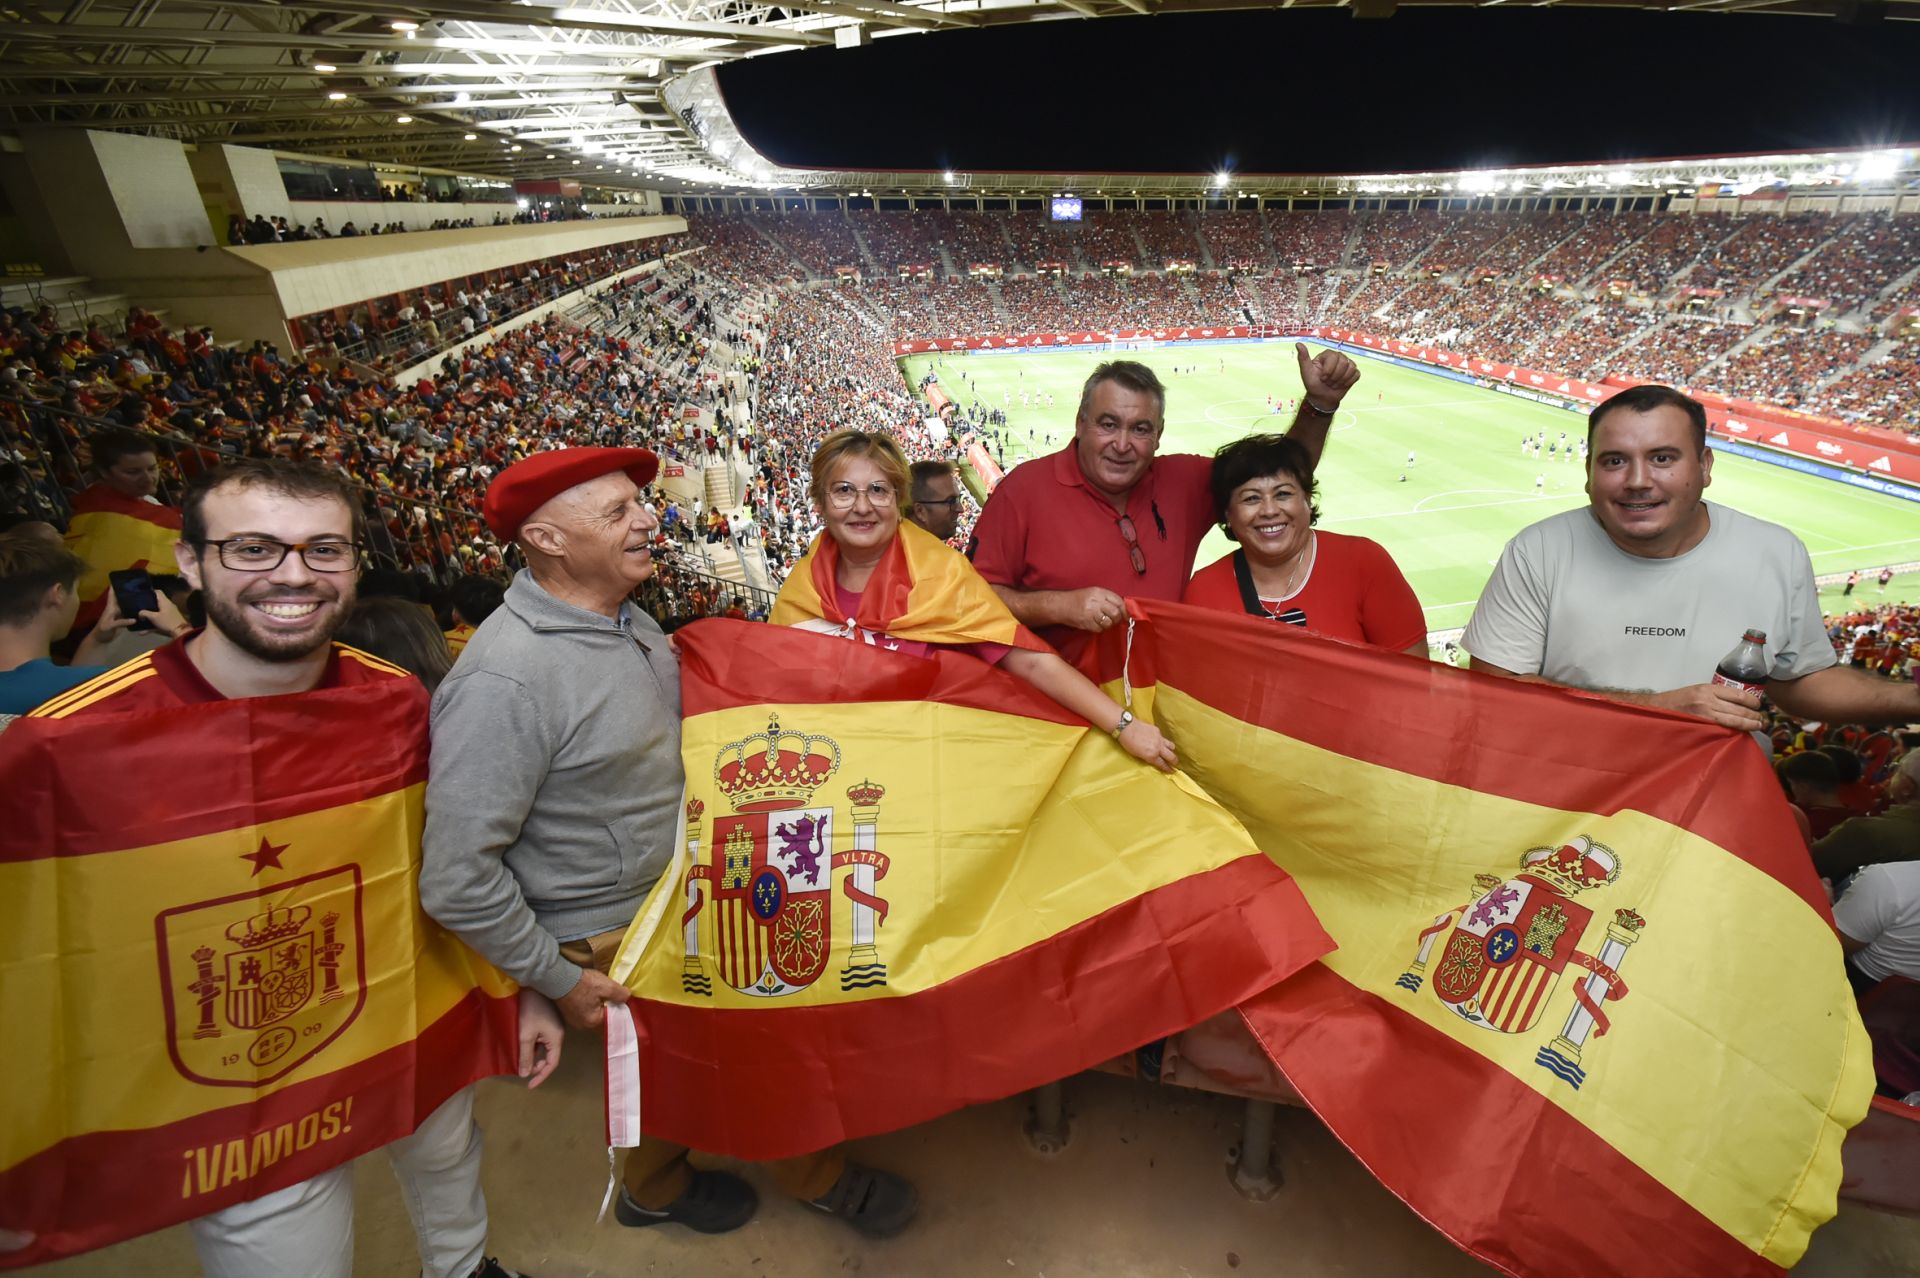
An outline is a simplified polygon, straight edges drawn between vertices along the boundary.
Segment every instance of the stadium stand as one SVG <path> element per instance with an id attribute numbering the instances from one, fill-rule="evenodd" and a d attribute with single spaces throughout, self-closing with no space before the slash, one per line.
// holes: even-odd
<path id="1" fill-rule="evenodd" d="M 1273 266 L 1274 258 L 1266 239 L 1265 220 L 1262 214 L 1251 212 L 1206 213 L 1199 219 L 1198 230 L 1201 240 L 1209 246 L 1214 263 L 1221 268 L 1238 271 L 1261 271 Z"/>
<path id="2" fill-rule="evenodd" d="M 1145 267 L 1152 270 L 1164 270 L 1170 263 L 1183 261 L 1199 266 L 1203 259 L 1202 247 L 1195 233 L 1194 215 L 1188 213 L 1148 212 L 1134 215 L 1129 219 L 1139 239 L 1146 249 Z"/>
<path id="3" fill-rule="evenodd" d="M 388 556 L 401 566 L 439 572 L 504 562 L 470 515 L 490 471 L 518 452 L 576 434 L 586 419 L 611 440 L 644 429 L 671 453 L 721 455 L 729 444 L 718 421 L 734 397 L 725 370 L 751 369 L 749 396 L 761 433 L 741 507 L 763 531 L 774 570 L 792 553 L 805 508 L 798 461 L 831 423 L 897 428 L 923 411 L 900 383 L 887 343 L 920 337 L 1233 323 L 1299 324 L 1304 306 L 1321 320 L 1568 375 L 1648 378 L 1856 422 L 1920 428 L 1920 356 L 1859 323 L 1801 328 L 1744 313 L 1739 298 L 1777 276 L 1861 314 L 1912 271 L 1920 219 L 1554 215 L 1114 214 L 1067 233 L 1037 216 L 929 213 L 690 214 L 688 237 L 663 244 L 691 254 L 515 332 L 492 331 L 525 307 L 618 273 L 631 264 L 589 253 L 537 265 L 505 287 L 460 280 L 312 319 L 304 350 L 222 348 L 137 306 L 115 325 L 98 318 L 74 330 L 47 306 L 0 314 L 0 348 L 10 368 L 6 421 L 35 445 L 36 505 L 57 507 L 54 492 L 77 476 L 83 438 L 99 422 L 153 430 L 173 438 L 176 470 L 222 454 L 270 451 L 329 458 L 361 477 L 389 535 Z M 1190 249 L 1220 259 L 1350 266 L 1303 281 L 1290 265 L 1252 274 L 1012 277 L 994 285 L 945 275 L 1009 246 L 1031 255 L 1112 251 L 1124 239 L 1156 256 Z M 869 256 L 882 267 L 938 263 L 933 283 L 880 278 L 842 287 L 797 286 L 802 267 L 817 275 Z M 382 386 L 379 369 L 465 334 L 464 318 L 483 339 L 409 387 Z M 1710 317 L 1682 309 L 1697 278 L 1727 288 Z M 1527 275 L 1520 283 L 1455 284 L 1458 273 Z M 1616 278 L 1646 299 L 1605 301 Z M 1524 286 L 1538 272 L 1562 277 L 1553 292 Z M 1372 274 L 1374 261 L 1397 263 L 1412 276 Z"/>

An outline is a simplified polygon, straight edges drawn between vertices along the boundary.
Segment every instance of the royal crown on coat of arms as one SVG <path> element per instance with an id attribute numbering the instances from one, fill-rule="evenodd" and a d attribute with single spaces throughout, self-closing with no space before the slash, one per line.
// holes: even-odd
<path id="1" fill-rule="evenodd" d="M 722 746 L 715 757 L 714 782 L 733 812 L 714 819 L 702 860 L 705 802 L 695 796 L 686 804 L 687 842 L 692 863 L 685 880 L 683 990 L 711 998 L 714 975 L 740 993 L 764 998 L 792 994 L 810 987 L 824 973 L 833 944 L 834 871 L 851 870 L 841 888 L 849 904 L 850 942 L 840 973 L 843 992 L 886 985 L 886 966 L 877 948 L 877 932 L 889 909 L 876 887 L 889 868 L 889 858 L 877 850 L 878 811 L 887 788 L 866 778 L 846 790 L 849 821 L 838 821 L 834 805 L 815 803 L 815 794 L 837 773 L 843 760 L 838 742 L 823 734 L 783 729 L 776 714 L 765 731 Z M 850 845 L 835 851 L 836 834 L 851 826 Z"/>
<path id="2" fill-rule="evenodd" d="M 823 735 L 784 730 L 774 714 L 766 731 L 723 746 L 716 759 L 715 781 L 736 812 L 764 812 L 804 806 L 840 766 L 840 752 L 837 743 Z"/>
<path id="3" fill-rule="evenodd" d="M 235 923 L 225 928 L 225 936 L 246 950 L 257 949 L 299 935 L 313 911 L 303 905 L 289 908 L 275 908 Z"/>
<path id="4" fill-rule="evenodd" d="M 1477 874 L 1471 900 L 1436 917 L 1419 932 L 1417 953 L 1395 985 L 1417 995 L 1431 974 L 1431 992 L 1460 1020 L 1479 1029 L 1506 1034 L 1528 1033 L 1546 1012 L 1565 968 L 1579 968 L 1572 983 L 1573 1004 L 1560 1034 L 1539 1048 L 1534 1062 L 1577 1090 L 1587 1077 L 1580 1058 L 1589 1038 L 1605 1035 L 1611 1024 L 1603 1005 L 1628 994 L 1618 969 L 1629 947 L 1637 942 L 1646 922 L 1634 909 L 1615 909 L 1594 955 L 1580 950 L 1595 910 L 1572 899 L 1584 892 L 1613 886 L 1621 876 L 1621 861 L 1615 850 L 1582 835 L 1558 846 L 1535 847 L 1522 854 L 1516 875 Z"/>

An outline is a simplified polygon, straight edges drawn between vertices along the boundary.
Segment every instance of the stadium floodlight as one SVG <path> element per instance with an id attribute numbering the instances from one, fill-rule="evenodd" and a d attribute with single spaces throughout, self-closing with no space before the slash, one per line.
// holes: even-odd
<path id="1" fill-rule="evenodd" d="M 951 183 L 956 180 L 954 171 L 950 169 L 944 171 L 944 182 Z"/>
<path id="2" fill-rule="evenodd" d="M 1884 181 L 1892 178 L 1899 173 L 1901 165 L 1900 152 L 1888 150 L 1874 153 L 1862 158 L 1855 171 L 1856 180 L 1863 182 Z"/>
<path id="3" fill-rule="evenodd" d="M 344 91 L 331 91 L 327 96 L 329 101 L 342 101 L 346 99 L 347 95 Z"/>
<path id="4" fill-rule="evenodd" d="M 1231 178 L 1231 173 L 1226 170 L 1221 170 L 1214 175 L 1213 185 L 1218 188 L 1223 188 L 1227 185 Z"/>
<path id="5" fill-rule="evenodd" d="M 411 34 L 419 29 L 419 23 L 411 20 L 400 19 L 389 22 L 390 28 L 395 31 Z"/>
<path id="6" fill-rule="evenodd" d="M 318 73 L 331 73 L 337 70 L 336 66 L 332 64 L 323 62 L 317 62 L 312 65 L 312 70 Z"/>
<path id="7" fill-rule="evenodd" d="M 409 124 L 413 122 L 413 116 L 403 114 L 395 117 L 394 123 L 399 124 Z"/>
<path id="8" fill-rule="evenodd" d="M 463 135 L 463 140 L 471 142 L 477 140 L 477 134 L 469 132 Z"/>

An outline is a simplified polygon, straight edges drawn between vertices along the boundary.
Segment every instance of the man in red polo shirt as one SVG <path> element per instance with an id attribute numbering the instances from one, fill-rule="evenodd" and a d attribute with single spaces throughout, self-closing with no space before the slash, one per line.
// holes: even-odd
<path id="1" fill-rule="evenodd" d="M 1178 601 L 1189 577 L 1201 542 L 1214 520 L 1209 484 L 1211 457 L 1183 454 L 1155 458 L 1164 425 L 1165 390 L 1153 371 L 1141 363 L 1121 360 L 1096 367 L 1084 386 L 1071 446 L 1012 471 L 997 487 L 977 523 L 966 553 L 1019 620 L 1057 648 L 1112 626 L 1124 616 L 1123 596 Z M 1310 357 L 1305 344 L 1295 344 L 1305 394 L 1288 434 L 1302 443 L 1317 464 L 1337 407 L 1361 376 L 1354 361 L 1332 348 Z"/>

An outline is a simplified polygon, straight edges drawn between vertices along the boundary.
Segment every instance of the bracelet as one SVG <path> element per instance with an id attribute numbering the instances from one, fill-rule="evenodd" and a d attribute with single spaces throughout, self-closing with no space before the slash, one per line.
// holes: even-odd
<path id="1" fill-rule="evenodd" d="M 1110 730 L 1112 735 L 1117 738 L 1128 727 L 1135 722 L 1135 718 L 1130 711 L 1123 710 L 1122 714 L 1117 724 Z"/>
<path id="2" fill-rule="evenodd" d="M 1315 404 L 1309 399 L 1303 396 L 1302 401 L 1303 405 L 1317 414 L 1322 416 L 1331 417 L 1335 415 L 1336 408 L 1322 408 Z"/>

